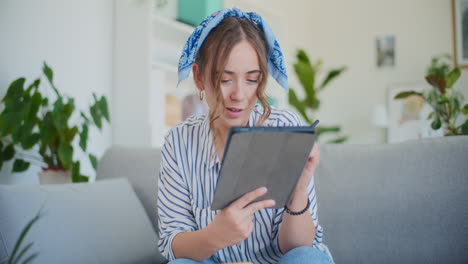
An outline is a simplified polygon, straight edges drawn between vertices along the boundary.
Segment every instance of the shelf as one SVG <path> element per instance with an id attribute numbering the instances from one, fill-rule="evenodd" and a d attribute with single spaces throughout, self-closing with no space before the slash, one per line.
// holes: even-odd
<path id="1" fill-rule="evenodd" d="M 153 24 L 152 69 L 164 70 L 172 75 L 177 73 L 178 63 L 183 47 L 186 41 L 194 30 L 194 27 L 160 15 L 154 15 L 152 20 Z"/>
<path id="2" fill-rule="evenodd" d="M 153 20 L 154 30 L 154 35 L 155 39 L 161 39 L 167 41 L 180 43 L 184 44 L 185 42 L 195 29 L 194 27 L 175 20 L 164 17 L 163 16 L 155 15 Z"/>

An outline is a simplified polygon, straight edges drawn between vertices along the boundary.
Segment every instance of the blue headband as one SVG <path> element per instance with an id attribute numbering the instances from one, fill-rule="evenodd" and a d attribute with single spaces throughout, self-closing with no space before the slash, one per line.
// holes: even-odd
<path id="1" fill-rule="evenodd" d="M 178 84 L 189 76 L 191 69 L 191 67 L 202 44 L 212 29 L 216 27 L 224 18 L 231 17 L 244 18 L 263 29 L 265 35 L 268 48 L 268 53 L 267 57 L 268 65 L 268 70 L 271 76 L 287 91 L 288 89 L 288 80 L 282 52 L 280 48 L 279 44 L 270 28 L 256 12 L 243 12 L 237 8 L 232 9 L 226 9 L 216 12 L 209 16 L 204 20 L 200 24 L 189 37 L 185 45 L 179 61 L 178 70 Z"/>

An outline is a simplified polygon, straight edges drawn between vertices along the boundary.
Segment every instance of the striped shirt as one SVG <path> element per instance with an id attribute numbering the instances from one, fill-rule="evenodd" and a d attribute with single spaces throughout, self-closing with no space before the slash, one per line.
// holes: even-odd
<path id="1" fill-rule="evenodd" d="M 205 228 L 214 218 L 217 211 L 212 211 L 210 207 L 218 179 L 219 167 L 219 159 L 214 152 L 212 132 L 209 126 L 209 117 L 205 116 L 193 116 L 170 130 L 166 136 L 164 145 L 162 149 L 162 155 L 158 187 L 159 239 L 158 247 L 163 256 L 170 260 L 175 259 L 172 247 L 172 242 L 175 236 L 182 232 L 189 232 Z M 254 216 L 254 229 L 250 236 L 242 242 L 218 251 L 210 258 L 216 262 L 235 262 L 276 263 L 282 255 L 278 242 L 278 236 L 284 209 L 267 208 L 256 212 Z M 264 122 L 263 126 L 300 126 L 301 122 L 297 115 L 291 112 L 279 110 L 273 108 L 269 118 Z M 316 229 L 316 234 L 313 246 L 329 254 L 327 247 L 322 242 L 323 230 L 318 221 L 317 214 L 317 202 L 313 179 L 309 185 L 309 197 L 311 201 L 311 213 Z M 256 105 L 250 116 L 249 126 L 254 126 L 263 112 L 261 105 Z"/>

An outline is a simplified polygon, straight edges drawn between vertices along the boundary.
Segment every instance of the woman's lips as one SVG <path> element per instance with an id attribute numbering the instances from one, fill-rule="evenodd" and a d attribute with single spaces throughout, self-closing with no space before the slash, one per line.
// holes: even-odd
<path id="1" fill-rule="evenodd" d="M 236 118 L 240 116 L 242 114 L 243 110 L 244 109 L 230 107 L 226 107 L 226 111 L 228 116 L 232 118 Z"/>

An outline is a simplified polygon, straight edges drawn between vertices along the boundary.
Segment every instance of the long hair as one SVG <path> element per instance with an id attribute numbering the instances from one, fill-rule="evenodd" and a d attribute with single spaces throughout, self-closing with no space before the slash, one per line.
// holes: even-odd
<path id="1" fill-rule="evenodd" d="M 256 93 L 257 98 L 260 102 L 264 110 L 262 115 L 255 125 L 262 125 L 265 120 L 269 117 L 271 110 L 265 91 L 268 77 L 267 60 L 267 55 L 268 49 L 266 43 L 264 32 L 256 25 L 244 19 L 230 17 L 224 19 L 220 24 L 211 31 L 203 43 L 195 59 L 195 63 L 199 66 L 198 70 L 204 77 L 207 70 L 209 74 L 207 80 L 203 80 L 215 89 L 216 104 L 214 109 L 210 109 L 209 119 L 211 128 L 214 133 L 215 144 L 217 141 L 216 132 L 214 128 L 214 121 L 220 117 L 220 113 L 217 113 L 221 103 L 224 109 L 224 101 L 220 86 L 221 82 L 222 74 L 221 74 L 227 63 L 229 55 L 235 45 L 244 40 L 248 41 L 256 51 L 259 63 L 260 73 L 260 77 Z"/>

